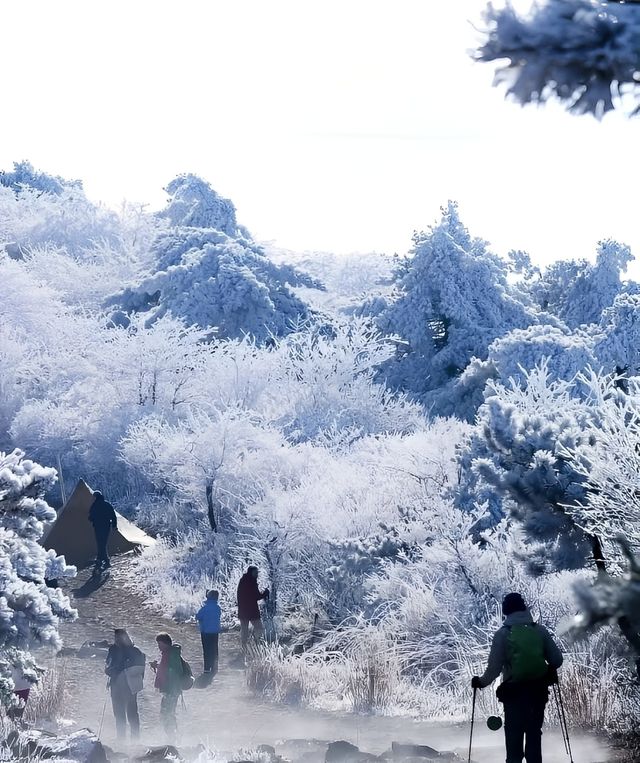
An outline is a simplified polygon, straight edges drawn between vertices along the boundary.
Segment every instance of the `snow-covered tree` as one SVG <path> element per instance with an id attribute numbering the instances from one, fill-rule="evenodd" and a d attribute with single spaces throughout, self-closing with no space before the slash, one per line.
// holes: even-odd
<path id="1" fill-rule="evenodd" d="M 522 104 L 542 103 L 555 98 L 576 114 L 590 113 L 599 117 L 615 107 L 625 107 L 628 99 L 637 102 L 640 97 L 640 7 L 636 2 L 618 2 L 603 0 L 547 0 L 535 5 L 529 13 L 520 16 L 509 3 L 504 7 L 489 6 L 485 16 L 488 27 L 485 41 L 475 53 L 476 60 L 487 62 L 508 62 L 496 73 L 496 81 L 507 85 L 508 93 Z"/>
<path id="2" fill-rule="evenodd" d="M 164 190 L 170 195 L 170 200 L 164 210 L 157 214 L 161 217 L 167 219 L 173 227 L 191 227 L 218 230 L 233 238 L 241 233 L 246 233 L 245 229 L 240 229 L 236 220 L 236 210 L 232 201 L 222 197 L 204 180 L 193 174 L 186 174 L 175 177 Z"/>
<path id="3" fill-rule="evenodd" d="M 634 585 L 625 586 L 610 579 L 606 568 L 616 559 L 616 542 L 624 531 L 636 549 L 640 543 L 640 502 L 638 498 L 638 475 L 640 471 L 640 421 L 637 385 L 632 382 L 627 392 L 621 390 L 615 377 L 603 377 L 591 372 L 571 382 L 550 381 L 542 365 L 527 375 L 523 384 L 512 383 L 510 389 L 497 384 L 492 385 L 493 393 L 479 411 L 478 430 L 466 455 L 472 471 L 503 500 L 503 507 L 522 527 L 527 543 L 526 555 L 533 573 L 584 567 L 589 560 L 595 563 L 599 576 L 595 589 L 583 585 L 577 589 L 585 606 L 584 617 L 588 623 L 613 619 L 616 612 L 620 630 L 632 648 L 640 655 L 640 624 L 628 607 L 627 595 L 636 596 Z M 475 485 L 475 495 L 481 495 L 482 485 Z"/>
<path id="4" fill-rule="evenodd" d="M 535 322 L 535 315 L 512 291 L 507 280 L 508 268 L 505 262 L 487 250 L 486 243 L 479 239 L 472 239 L 460 220 L 456 205 L 450 202 L 442 212 L 442 220 L 427 232 L 415 235 L 413 253 L 399 268 L 397 283 L 397 299 L 379 318 L 379 325 L 386 331 L 400 337 L 407 346 L 401 346 L 397 360 L 384 368 L 384 374 L 393 385 L 409 390 L 428 404 L 435 404 L 435 412 L 450 414 L 446 387 L 463 372 L 473 357 L 485 360 L 490 343 L 511 329 L 525 327 Z"/>
<path id="5" fill-rule="evenodd" d="M 529 563 L 532 571 L 539 573 L 553 569 L 582 568 L 591 548 L 589 539 L 570 514 L 568 507 L 577 505 L 586 493 L 585 480 L 577 471 L 566 452 L 581 445 L 588 437 L 586 429 L 597 412 L 584 404 L 575 388 L 575 382 L 551 379 L 545 362 L 523 375 L 522 380 L 506 382 L 490 382 L 486 400 L 479 410 L 476 428 L 462 461 L 465 480 L 472 481 L 468 493 L 481 500 L 497 497 L 502 506 L 502 515 L 512 515 L 522 525 L 528 545 Z"/>
<path id="6" fill-rule="evenodd" d="M 75 574 L 75 568 L 67 566 L 63 557 L 56 556 L 54 550 L 46 551 L 38 542 L 43 533 L 43 524 L 55 520 L 55 512 L 42 497 L 55 481 L 57 475 L 53 469 L 43 467 L 25 458 L 23 451 L 15 450 L 10 453 L 0 453 L 0 704 L 7 706 L 11 701 L 11 667 L 25 668 L 28 676 L 35 680 L 30 650 L 39 646 L 60 647 L 58 628 L 60 620 L 74 618 L 75 614 L 66 595 L 59 589 L 47 587 L 44 579 L 54 579 Z"/>
<path id="7" fill-rule="evenodd" d="M 540 278 L 532 281 L 529 287 L 529 291 L 542 310 L 556 316 L 572 329 L 588 324 L 594 324 L 600 321 L 603 311 L 611 306 L 625 287 L 621 276 L 626 270 L 633 257 L 628 247 L 612 240 L 599 241 L 595 264 L 591 264 L 584 260 L 559 261 L 552 264 L 545 269 Z"/>
<path id="8" fill-rule="evenodd" d="M 27 187 L 48 194 L 61 195 L 66 188 L 82 189 L 82 184 L 80 180 L 69 181 L 57 176 L 38 171 L 28 161 L 14 162 L 14 171 L 0 171 L 0 185 L 13 190 L 17 195 Z"/>
<path id="9" fill-rule="evenodd" d="M 393 356 L 394 346 L 365 319 L 354 319 L 337 323 L 331 336 L 311 327 L 290 335 L 277 343 L 273 350 L 279 360 L 271 380 L 278 392 L 280 414 L 275 420 L 290 440 L 295 442 L 311 440 L 342 445 L 366 435 L 385 432 L 406 432 L 412 430 L 422 416 L 419 406 L 408 400 L 404 394 L 392 392 L 384 383 L 376 383 L 376 370 Z"/>
<path id="10" fill-rule="evenodd" d="M 598 333 L 594 347 L 594 352 L 602 366 L 610 373 L 624 374 L 628 376 L 640 376 L 640 294 L 627 292 L 619 295 L 611 307 L 603 311 Z"/>
<path id="11" fill-rule="evenodd" d="M 247 335 L 262 343 L 273 336 L 285 335 L 310 316 L 309 308 L 290 288 L 296 286 L 323 288 L 316 280 L 288 265 L 277 265 L 237 227 L 233 203 L 218 196 L 205 181 L 191 175 L 176 178 L 168 187 L 174 195 L 164 214 L 174 226 L 171 231 L 158 237 L 153 247 L 154 263 L 151 274 L 111 297 L 105 304 L 118 307 L 118 311 L 113 317 L 116 322 L 126 324 L 128 314 L 146 312 L 149 324 L 168 313 L 189 323 L 210 330 L 219 338 L 240 338 Z"/>

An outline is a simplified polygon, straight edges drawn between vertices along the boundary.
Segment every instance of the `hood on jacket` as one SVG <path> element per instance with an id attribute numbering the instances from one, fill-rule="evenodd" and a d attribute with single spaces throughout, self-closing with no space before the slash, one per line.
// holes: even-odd
<path id="1" fill-rule="evenodd" d="M 505 626 L 520 625 L 531 624 L 534 622 L 530 612 L 527 608 L 525 611 L 518 611 L 511 614 L 507 616 L 504 620 L 503 625 Z"/>

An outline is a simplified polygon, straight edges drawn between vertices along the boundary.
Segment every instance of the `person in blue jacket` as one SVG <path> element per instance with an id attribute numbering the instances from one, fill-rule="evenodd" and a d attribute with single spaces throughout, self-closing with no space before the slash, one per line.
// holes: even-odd
<path id="1" fill-rule="evenodd" d="M 218 642 L 221 620 L 221 609 L 218 602 L 219 594 L 218 590 L 208 590 L 205 602 L 196 615 L 200 630 L 203 651 L 204 673 L 215 675 L 218 669 Z"/>

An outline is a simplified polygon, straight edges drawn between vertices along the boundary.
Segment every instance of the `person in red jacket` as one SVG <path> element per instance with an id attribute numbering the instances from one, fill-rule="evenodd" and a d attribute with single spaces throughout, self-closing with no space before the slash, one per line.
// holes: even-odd
<path id="1" fill-rule="evenodd" d="M 253 627 L 253 635 L 256 640 L 262 637 L 264 632 L 258 602 L 268 598 L 269 594 L 268 588 L 260 592 L 258 585 L 258 568 L 254 566 L 249 566 L 246 572 L 239 581 L 237 592 L 238 615 L 241 626 L 241 640 L 242 650 L 246 651 L 249 635 L 249 625 Z"/>

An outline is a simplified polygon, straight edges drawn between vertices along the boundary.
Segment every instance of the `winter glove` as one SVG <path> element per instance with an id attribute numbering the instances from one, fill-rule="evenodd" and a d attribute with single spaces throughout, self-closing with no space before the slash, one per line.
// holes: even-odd
<path id="1" fill-rule="evenodd" d="M 558 674 L 556 669 L 550 666 L 549 665 L 547 669 L 546 682 L 548 686 L 558 684 Z"/>
<path id="2" fill-rule="evenodd" d="M 471 685 L 473 689 L 483 689 L 484 687 L 479 676 L 473 676 L 472 678 Z"/>

